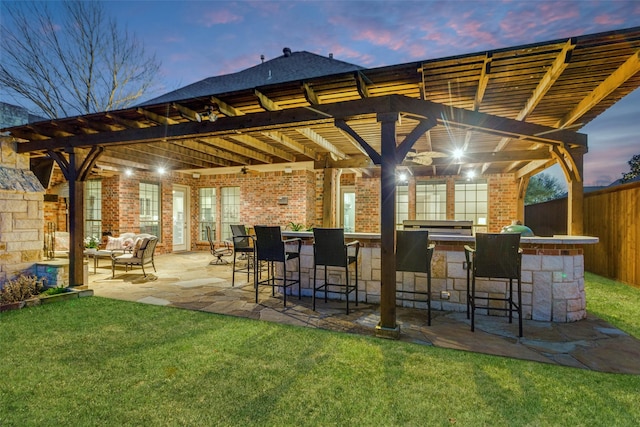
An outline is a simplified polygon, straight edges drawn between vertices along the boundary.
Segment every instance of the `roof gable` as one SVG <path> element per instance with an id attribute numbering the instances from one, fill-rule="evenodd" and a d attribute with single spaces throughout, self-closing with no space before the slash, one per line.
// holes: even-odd
<path id="1" fill-rule="evenodd" d="M 210 77 L 140 104 L 141 106 L 216 95 L 269 85 L 307 79 L 360 70 L 364 69 L 364 67 L 327 57 L 322 56 L 305 51 L 292 52 L 286 47 L 282 55 L 278 57 L 236 73 Z"/>

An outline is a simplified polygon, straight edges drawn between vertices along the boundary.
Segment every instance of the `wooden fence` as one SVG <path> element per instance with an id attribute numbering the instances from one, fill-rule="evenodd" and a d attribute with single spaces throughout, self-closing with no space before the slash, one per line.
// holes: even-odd
<path id="1" fill-rule="evenodd" d="M 599 237 L 600 242 L 595 245 L 584 245 L 585 270 L 603 276 L 640 287 L 640 247 L 638 243 L 640 236 L 640 182 L 629 183 L 584 194 L 584 235 Z M 525 222 L 537 235 L 563 234 L 562 225 L 554 221 L 560 217 L 564 222 L 564 232 L 566 232 L 566 217 L 567 198 L 525 207 Z M 538 233 L 536 226 L 542 231 Z"/>
<path id="2" fill-rule="evenodd" d="M 544 236 L 563 235 L 567 234 L 567 197 L 541 203 L 525 206 L 525 224 L 538 236 Z"/>

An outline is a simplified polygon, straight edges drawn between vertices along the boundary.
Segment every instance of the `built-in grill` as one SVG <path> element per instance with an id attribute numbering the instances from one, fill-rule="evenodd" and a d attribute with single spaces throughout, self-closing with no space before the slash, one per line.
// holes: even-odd
<path id="1" fill-rule="evenodd" d="M 414 229 L 424 229 L 428 230 L 430 234 L 447 235 L 472 235 L 473 221 L 465 220 L 403 220 L 403 227 L 405 230 Z"/>

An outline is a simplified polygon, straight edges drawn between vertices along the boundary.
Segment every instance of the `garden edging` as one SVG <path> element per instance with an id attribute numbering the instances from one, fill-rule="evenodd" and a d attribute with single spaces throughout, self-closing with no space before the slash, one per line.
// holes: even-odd
<path id="1" fill-rule="evenodd" d="M 0 304 L 0 311 L 17 310 L 26 307 L 36 306 L 42 304 L 46 304 L 78 298 L 93 296 L 94 292 L 92 289 L 85 289 L 65 288 L 66 292 L 53 295 L 43 295 L 34 297 L 27 300 L 2 304 Z"/>

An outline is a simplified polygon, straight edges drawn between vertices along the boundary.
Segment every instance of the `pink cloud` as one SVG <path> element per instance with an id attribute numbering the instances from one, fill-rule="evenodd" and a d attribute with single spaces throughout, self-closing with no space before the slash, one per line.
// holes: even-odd
<path id="1" fill-rule="evenodd" d="M 329 50 L 334 54 L 334 58 L 348 62 L 353 62 L 359 65 L 368 66 L 374 62 L 374 58 L 373 56 L 347 47 L 343 45 L 336 44 L 332 47 Z"/>
<path id="2" fill-rule="evenodd" d="M 204 13 L 200 18 L 200 22 L 207 27 L 211 27 L 215 25 L 232 23 L 235 22 L 239 22 L 243 20 L 242 17 L 233 13 L 228 10 L 218 10 Z"/>
<path id="3" fill-rule="evenodd" d="M 602 14 L 604 15 L 599 15 L 594 18 L 594 22 L 599 25 L 610 25 L 612 26 L 617 25 L 621 25 L 624 21 L 624 19 L 614 17 L 608 14 Z"/>
<path id="4" fill-rule="evenodd" d="M 388 48 L 392 50 L 398 50 L 403 47 L 403 43 L 401 39 L 395 34 L 385 30 L 366 29 L 358 33 L 359 34 L 354 38 L 357 40 L 362 40 L 367 41 L 379 46 L 383 46 Z"/>

